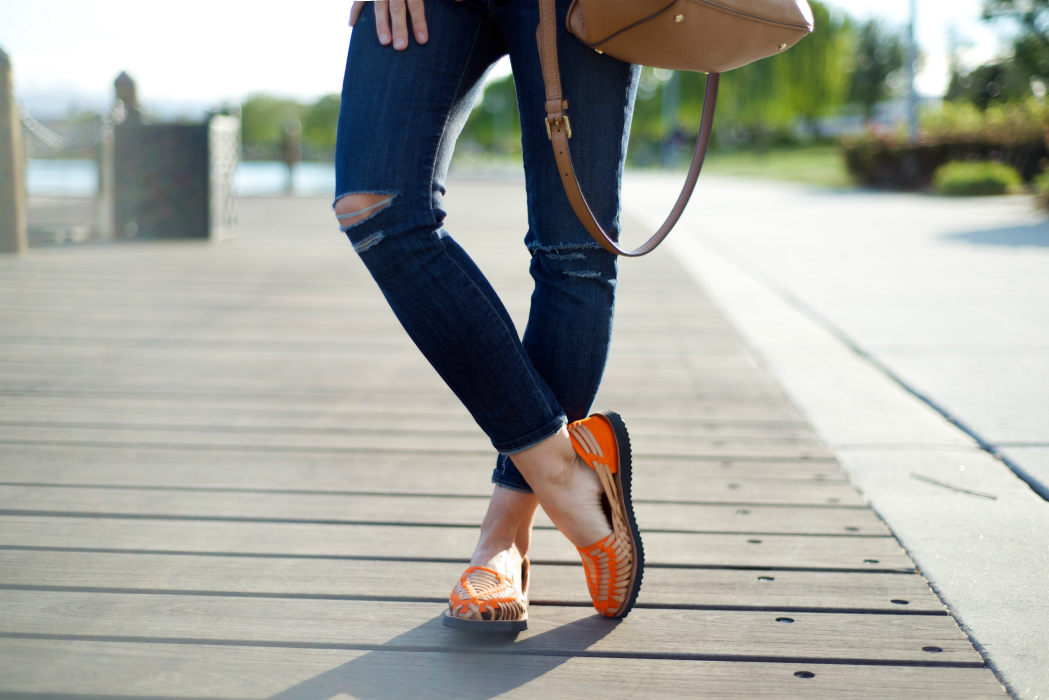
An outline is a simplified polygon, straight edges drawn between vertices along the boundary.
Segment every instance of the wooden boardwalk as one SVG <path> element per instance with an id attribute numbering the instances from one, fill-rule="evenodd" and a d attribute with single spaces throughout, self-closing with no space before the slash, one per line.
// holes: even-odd
<path id="1" fill-rule="evenodd" d="M 1004 697 L 999 683 L 892 536 L 713 306 L 666 251 L 624 264 L 613 356 L 598 405 L 620 411 L 630 428 L 636 457 L 635 493 L 649 563 L 636 610 L 618 625 L 594 616 L 575 549 L 541 516 L 535 538 L 530 630 L 514 639 L 469 635 L 440 625 L 449 590 L 467 562 L 485 506 L 494 456 L 490 444 L 403 333 L 351 248 L 337 233 L 324 200 L 253 199 L 241 202 L 242 239 L 225 247 L 186 242 L 52 248 L 0 263 L 0 698 L 269 698 L 716 697 Z M 449 229 L 477 258 L 522 329 L 530 287 L 523 245 L 524 199 L 521 183 L 457 181 L 449 196 Z"/>

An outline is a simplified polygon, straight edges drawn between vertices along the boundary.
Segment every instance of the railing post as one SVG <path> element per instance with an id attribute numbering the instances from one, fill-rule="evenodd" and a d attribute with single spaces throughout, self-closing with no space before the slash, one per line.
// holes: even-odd
<path id="1" fill-rule="evenodd" d="M 112 239 L 115 235 L 115 206 L 114 135 L 111 119 L 104 122 L 102 137 L 97 150 L 99 186 L 96 195 L 96 211 L 95 230 L 98 237 L 104 239 Z"/>
<path id="2" fill-rule="evenodd" d="M 139 202 L 141 191 L 139 180 L 140 148 L 142 120 L 137 101 L 137 90 L 133 79 L 123 71 L 114 81 L 116 100 L 114 119 L 112 211 L 112 230 L 115 238 L 135 238 L 139 232 Z"/>
<path id="3" fill-rule="evenodd" d="M 0 48 L 0 253 L 26 253 L 27 244 L 26 196 L 24 182 L 25 163 L 21 139 L 21 123 L 14 95 L 12 66 L 9 55 Z"/>
<path id="4" fill-rule="evenodd" d="M 291 118 L 284 123 L 282 143 L 282 159 L 287 167 L 287 177 L 285 191 L 287 195 L 293 194 L 293 178 L 295 165 L 302 161 L 302 144 L 301 140 L 302 132 L 301 124 L 298 119 Z"/>

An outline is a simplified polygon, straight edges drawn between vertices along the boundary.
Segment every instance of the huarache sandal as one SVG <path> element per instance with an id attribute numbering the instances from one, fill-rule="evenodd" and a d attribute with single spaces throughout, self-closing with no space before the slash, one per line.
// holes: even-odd
<path id="1" fill-rule="evenodd" d="M 644 553 L 632 506 L 631 493 L 631 453 L 628 433 L 620 416 L 613 412 L 597 412 L 585 419 L 569 424 L 568 431 L 575 451 L 598 474 L 604 489 L 605 510 L 614 532 L 604 539 L 587 547 L 578 548 L 585 569 L 588 585 L 595 609 L 605 617 L 624 618 L 634 605 L 641 585 L 644 565 Z"/>
<path id="2" fill-rule="evenodd" d="M 530 564 L 527 556 L 522 560 L 521 583 L 521 594 L 517 592 L 510 578 L 488 567 L 472 566 L 467 569 L 453 589 L 449 601 L 449 609 L 442 620 L 445 626 L 472 631 L 497 632 L 519 632 L 527 629 L 528 590 L 530 573 Z"/>

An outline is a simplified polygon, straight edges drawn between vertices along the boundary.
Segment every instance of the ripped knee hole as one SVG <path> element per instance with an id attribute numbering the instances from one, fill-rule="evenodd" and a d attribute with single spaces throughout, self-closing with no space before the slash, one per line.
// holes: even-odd
<path id="1" fill-rule="evenodd" d="M 372 217 L 390 205 L 396 195 L 362 193 L 358 194 L 348 194 L 339 199 L 335 205 L 335 213 L 341 228 L 345 230 Z"/>

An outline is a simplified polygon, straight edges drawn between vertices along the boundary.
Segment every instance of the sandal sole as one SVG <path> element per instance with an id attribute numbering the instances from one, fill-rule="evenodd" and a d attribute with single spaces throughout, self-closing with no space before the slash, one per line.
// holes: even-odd
<path id="1" fill-rule="evenodd" d="M 445 612 L 443 619 L 443 626 L 463 630 L 477 632 L 508 633 L 525 631 L 528 627 L 527 619 L 519 620 L 470 620 L 457 617 Z"/>
<path id="2" fill-rule="evenodd" d="M 632 504 L 631 485 L 631 473 L 632 459 L 629 435 L 624 422 L 618 413 L 610 411 L 597 412 L 607 419 L 612 428 L 616 438 L 619 455 L 618 471 L 613 476 L 616 480 L 618 489 L 623 499 L 625 513 L 633 541 L 634 553 L 634 565 L 630 588 L 621 614 L 616 614 L 613 619 L 625 618 L 634 606 L 641 587 L 644 570 L 644 550 L 640 532 L 637 525 Z"/>

